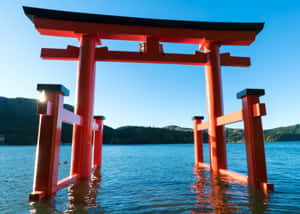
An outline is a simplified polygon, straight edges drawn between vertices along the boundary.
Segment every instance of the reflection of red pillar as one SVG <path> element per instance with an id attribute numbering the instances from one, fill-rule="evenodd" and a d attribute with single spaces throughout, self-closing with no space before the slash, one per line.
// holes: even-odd
<path id="1" fill-rule="evenodd" d="M 54 85 L 38 84 L 38 91 L 44 91 L 46 100 L 45 102 L 39 103 L 38 108 L 38 113 L 41 113 L 40 119 L 36 152 L 35 168 L 33 188 L 34 192 L 30 194 L 30 200 L 38 200 L 44 197 L 52 194 L 56 192 L 57 186 L 58 171 L 59 159 L 59 152 L 61 137 L 63 104 L 64 100 L 63 96 L 68 95 L 68 90 L 61 85 Z M 51 115 L 48 114 L 50 108 Z M 42 109 L 43 113 L 39 111 Z"/>
<path id="2" fill-rule="evenodd" d="M 261 185 L 267 185 L 267 177 L 265 155 L 264 140 L 261 117 L 260 116 L 254 117 L 254 110 L 255 104 L 259 104 L 259 97 L 265 94 L 264 90 L 258 89 L 247 89 L 238 93 L 237 97 L 242 99 L 245 138 L 247 157 L 248 177 L 248 181 L 249 185 L 255 188 L 270 188 L 267 186 L 265 187 Z"/>
<path id="3" fill-rule="evenodd" d="M 209 139 L 210 159 L 211 169 L 216 172 L 219 169 L 227 169 L 226 148 L 224 130 L 224 126 L 217 126 L 216 120 L 218 116 L 223 116 L 223 111 L 222 88 L 220 68 L 220 62 L 219 45 L 212 43 L 208 43 L 205 47 L 205 51 L 208 55 L 209 59 L 207 64 L 205 66 L 206 93 L 207 97 L 207 102 L 208 120 L 209 126 L 208 131 Z"/>
<path id="4" fill-rule="evenodd" d="M 202 130 L 198 131 L 198 125 L 201 124 L 201 123 L 204 118 L 205 117 L 198 116 L 196 116 L 193 118 L 194 122 L 194 145 L 195 163 L 196 167 L 198 167 L 199 163 L 199 162 L 203 162 L 203 143 Z"/>
<path id="5" fill-rule="evenodd" d="M 96 122 L 98 125 L 98 130 L 94 130 L 94 136 L 93 157 L 93 168 L 101 169 L 102 155 L 103 136 L 103 120 L 106 118 L 103 116 L 94 116 L 94 118 Z"/>
<path id="6" fill-rule="evenodd" d="M 93 111 L 94 97 L 95 75 L 95 57 L 96 37 L 88 35 L 83 35 L 80 39 L 80 56 L 78 68 L 77 90 L 76 101 L 75 113 L 81 116 L 82 120 L 82 126 L 74 125 L 73 132 L 73 145 L 71 165 L 71 175 L 79 174 L 80 177 L 86 177 L 90 176 L 91 166 L 91 156 L 92 134 L 92 127 Z"/>

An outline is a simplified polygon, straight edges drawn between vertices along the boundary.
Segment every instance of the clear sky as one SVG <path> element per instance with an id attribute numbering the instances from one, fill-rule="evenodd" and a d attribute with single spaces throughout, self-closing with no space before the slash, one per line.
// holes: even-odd
<path id="1" fill-rule="evenodd" d="M 74 104 L 76 82 L 77 62 L 55 61 L 48 61 L 40 59 L 40 48 L 65 48 L 67 44 L 78 45 L 78 41 L 74 39 L 42 36 L 35 30 L 33 25 L 23 12 L 22 5 L 44 8 L 113 15 L 200 21 L 264 22 L 266 26 L 251 46 L 239 47 L 226 46 L 221 48 L 221 52 L 230 52 L 233 56 L 251 56 L 252 66 L 248 68 L 222 67 L 222 74 L 224 101 L 224 112 L 228 113 L 241 109 L 241 101 L 236 99 L 236 93 L 245 88 L 262 88 L 266 89 L 266 95 L 260 99 L 267 104 L 267 115 L 263 120 L 264 128 L 270 128 L 295 124 L 300 122 L 300 1 L 296 0 L 277 1 L 273 0 L 232 1 L 216 0 L 212 1 L 190 0 L 65 0 L 45 0 L 41 1 L 33 0 L 12 0 L 1 2 L 0 15 L 0 37 L 1 41 L 0 64 L 0 96 L 38 98 L 39 94 L 36 90 L 37 83 L 60 83 L 70 89 L 70 96 L 65 99 L 65 103 Z M 204 66 L 170 65 L 118 63 L 97 62 L 96 71 L 95 114 L 101 114 L 107 117 L 106 124 L 115 128 L 126 125 L 138 125 L 160 127 L 173 124 L 185 127 L 192 127 L 192 115 L 206 115 L 206 106 L 204 72 Z M 104 40 L 103 44 L 108 46 L 112 50 L 138 50 L 138 42 L 121 42 Z M 164 52 L 192 53 L 197 49 L 197 45 L 164 44 Z"/>

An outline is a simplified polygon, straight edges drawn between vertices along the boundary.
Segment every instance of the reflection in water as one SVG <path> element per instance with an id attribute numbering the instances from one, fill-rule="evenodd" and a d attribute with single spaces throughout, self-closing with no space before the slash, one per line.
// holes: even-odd
<path id="1" fill-rule="evenodd" d="M 31 214 L 43 214 L 58 213 L 56 209 L 56 201 L 54 197 L 50 197 L 50 198 L 37 202 L 31 202 L 32 209 L 30 211 Z"/>
<path id="2" fill-rule="evenodd" d="M 68 191 L 69 191 L 68 195 L 69 203 L 67 204 L 69 208 L 64 212 L 67 213 L 88 213 L 88 211 L 92 211 L 94 207 L 95 208 L 100 207 L 100 205 L 96 200 L 98 193 L 98 188 L 100 188 L 100 184 L 101 178 L 99 172 L 95 171 L 91 177 L 91 180 L 84 179 L 68 187 Z"/>
<path id="3" fill-rule="evenodd" d="M 68 209 L 63 212 L 66 213 L 91 213 L 89 212 L 96 213 L 105 213 L 101 210 L 99 201 L 97 202 L 98 189 L 100 188 L 101 177 L 100 172 L 97 170 L 92 174 L 91 179 L 82 179 L 73 184 L 68 187 L 68 198 L 69 202 L 67 204 Z M 54 196 L 39 202 L 35 202 L 31 203 L 32 207 L 31 212 L 32 214 L 45 213 L 59 213 L 56 206 L 57 206 L 55 198 L 57 196 Z"/>
<path id="4" fill-rule="evenodd" d="M 192 186 L 193 197 L 196 197 L 196 203 L 185 209 L 190 211 L 194 214 L 203 213 L 265 213 L 267 210 L 267 198 L 263 192 L 251 191 L 245 186 L 238 184 L 231 183 L 228 177 L 215 174 L 202 168 L 196 168 L 194 172 L 195 176 L 195 180 Z M 98 196 L 100 187 L 101 176 L 99 171 L 95 171 L 90 180 L 81 180 L 76 183 L 61 191 L 68 191 L 68 195 L 63 192 L 59 192 L 57 196 L 54 196 L 46 200 L 39 202 L 32 203 L 31 213 L 63 213 L 89 213 L 104 213 L 103 207 L 101 208 Z M 150 214 L 157 207 L 153 201 L 148 210 Z M 132 209 L 141 213 L 145 213 L 144 210 L 141 207 Z M 145 198 L 142 197 L 136 201 L 139 203 L 145 203 Z M 164 204 L 164 208 L 169 209 L 168 206 L 175 206 L 173 203 L 171 204 Z M 60 194 L 65 197 L 67 196 L 66 200 L 62 200 Z M 116 204 L 115 200 L 112 204 Z M 167 213 L 171 213 L 168 210 Z M 132 213 L 128 211 L 127 213 Z"/>
<path id="5" fill-rule="evenodd" d="M 196 206 L 191 213 L 195 214 L 198 213 L 243 213 L 247 212 L 260 213 L 264 213 L 267 209 L 267 198 L 262 191 L 251 191 L 247 192 L 248 188 L 241 189 L 241 187 L 235 189 L 235 185 L 231 185 L 228 179 L 224 176 L 218 175 L 201 168 L 195 168 L 194 173 L 196 175 L 196 179 L 193 185 L 192 191 L 196 194 L 197 199 Z M 248 206 L 249 210 L 246 210 Z"/>
<path id="6" fill-rule="evenodd" d="M 253 190 L 249 189 L 249 206 L 250 210 L 254 213 L 265 213 L 268 209 L 267 203 L 268 197 L 263 191 L 261 191 Z"/>

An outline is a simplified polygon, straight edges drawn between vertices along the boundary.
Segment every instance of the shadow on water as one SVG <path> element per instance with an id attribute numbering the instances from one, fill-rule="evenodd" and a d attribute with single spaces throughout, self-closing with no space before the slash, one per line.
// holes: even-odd
<path id="1" fill-rule="evenodd" d="M 95 171 L 91 177 L 91 179 L 82 179 L 73 184 L 70 185 L 67 190 L 68 194 L 66 205 L 66 210 L 63 211 L 63 213 L 98 213 L 96 214 L 104 213 L 100 206 L 100 203 L 96 200 L 98 195 L 98 189 L 100 188 L 101 176 L 100 171 Z M 32 214 L 49 213 L 62 213 L 57 208 L 57 203 L 55 195 L 51 197 L 46 199 L 39 202 L 32 202 L 31 205 L 32 207 L 31 212 Z"/>
<path id="2" fill-rule="evenodd" d="M 195 168 L 194 173 L 196 176 L 195 181 L 193 185 L 192 190 L 196 195 L 197 202 L 195 208 L 191 212 L 192 214 L 201 213 L 264 213 L 268 210 L 267 201 L 267 196 L 261 191 L 255 191 L 250 189 L 246 186 L 240 184 L 236 184 L 226 177 L 219 174 L 215 174 L 209 171 L 205 170 L 201 168 Z"/>

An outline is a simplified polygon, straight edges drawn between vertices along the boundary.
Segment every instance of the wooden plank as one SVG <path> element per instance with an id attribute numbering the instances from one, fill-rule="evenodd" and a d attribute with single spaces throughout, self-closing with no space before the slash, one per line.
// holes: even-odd
<path id="1" fill-rule="evenodd" d="M 242 110 L 238 110 L 238 111 L 233 112 L 226 115 L 220 116 L 217 118 L 217 126 L 220 126 L 229 124 L 241 121 L 243 120 L 243 114 Z"/>
<path id="2" fill-rule="evenodd" d="M 82 125 L 81 117 L 66 109 L 63 109 L 62 116 L 62 121 L 69 124 L 74 125 L 72 124 L 80 125 L 78 126 Z"/>
<path id="3" fill-rule="evenodd" d="M 200 130 L 204 130 L 208 129 L 208 122 L 203 122 L 205 123 L 202 123 L 197 126 L 197 130 L 200 131 Z"/>
<path id="4" fill-rule="evenodd" d="M 70 184 L 75 183 L 79 176 L 77 175 L 72 175 L 74 176 L 70 176 L 60 180 L 60 181 L 57 182 L 57 190 L 58 190 L 65 187 Z"/>

